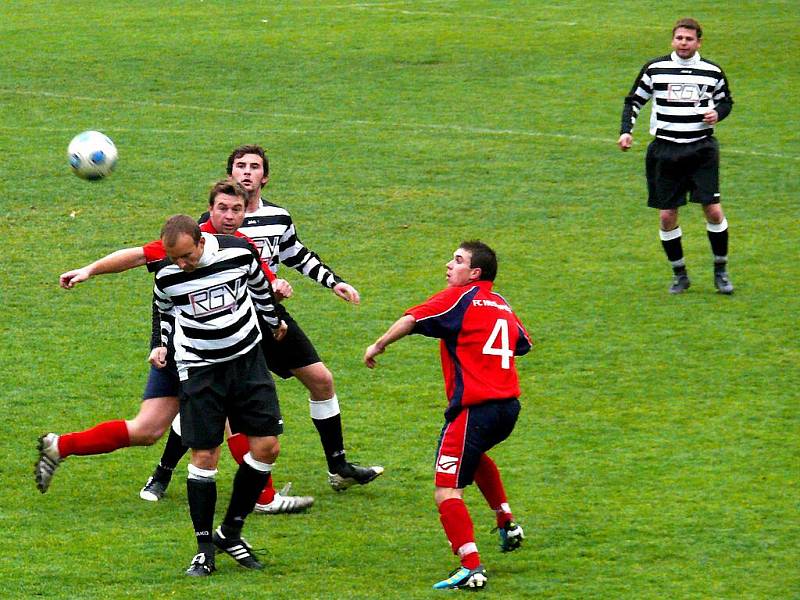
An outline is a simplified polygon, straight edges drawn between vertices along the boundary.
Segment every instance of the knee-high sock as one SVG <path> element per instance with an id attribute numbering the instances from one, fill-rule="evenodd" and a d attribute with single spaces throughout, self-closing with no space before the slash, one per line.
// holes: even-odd
<path id="1" fill-rule="evenodd" d="M 169 473 L 170 475 L 189 448 L 183 445 L 181 437 L 173 428 L 170 428 L 168 438 L 163 451 L 159 464 L 159 470 L 165 474 Z"/>
<path id="2" fill-rule="evenodd" d="M 58 444 L 59 453 L 62 459 L 72 455 L 93 455 L 112 452 L 118 449 L 130 446 L 130 439 L 126 423 L 123 419 L 104 422 L 84 431 L 64 434 L 59 437 Z"/>
<path id="3" fill-rule="evenodd" d="M 241 465 L 245 456 L 249 451 L 249 442 L 247 436 L 242 434 L 237 433 L 231 435 L 227 441 L 231 455 L 238 464 Z M 272 477 L 270 473 L 257 501 L 258 504 L 268 504 L 272 502 L 276 492 L 274 486 Z"/>
<path id="4" fill-rule="evenodd" d="M 466 568 L 473 569 L 480 565 L 480 557 L 474 539 L 474 531 L 473 524 L 468 511 L 462 499 L 458 498 L 449 498 L 439 505 L 440 520 L 450 544 L 453 553 L 459 556 L 461 564 Z"/>
<path id="5" fill-rule="evenodd" d="M 675 273 L 685 272 L 686 270 L 681 240 L 682 236 L 682 231 L 680 227 L 668 231 L 660 230 L 659 233 L 663 249 Z"/>
<path id="6" fill-rule="evenodd" d="M 483 454 L 479 462 L 475 475 L 475 482 L 485 498 L 489 506 L 495 512 L 498 527 L 502 527 L 509 521 L 513 520 L 513 515 L 508 504 L 506 495 L 499 471 L 494 461 L 488 455 Z"/>
<path id="7" fill-rule="evenodd" d="M 338 398 L 335 394 L 333 397 L 327 400 L 319 401 L 309 400 L 310 410 L 312 420 L 318 432 L 324 450 L 329 472 L 336 473 L 346 463 L 341 417 Z"/>
<path id="8" fill-rule="evenodd" d="M 222 526 L 224 535 L 232 537 L 239 537 L 246 517 L 253 509 L 271 471 L 272 465 L 255 460 L 248 451 L 235 474 L 231 499 Z"/>
<path id="9" fill-rule="evenodd" d="M 187 496 L 190 514 L 198 545 L 212 543 L 212 533 L 214 516 L 217 497 L 217 488 L 215 478 L 217 469 L 209 470 L 201 469 L 190 464 L 188 468 L 190 473 L 187 479 Z"/>
<path id="10" fill-rule="evenodd" d="M 720 266 L 723 271 L 728 260 L 728 223 L 726 218 L 723 218 L 722 222 L 717 224 L 711 223 L 706 224 L 708 237 L 714 257 L 714 262 L 715 266 Z"/>

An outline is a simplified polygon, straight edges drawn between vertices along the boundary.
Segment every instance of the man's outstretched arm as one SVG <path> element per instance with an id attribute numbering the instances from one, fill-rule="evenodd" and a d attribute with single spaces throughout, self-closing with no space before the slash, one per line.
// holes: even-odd
<path id="1" fill-rule="evenodd" d="M 367 348 L 363 359 L 365 364 L 369 368 L 373 368 L 377 365 L 375 357 L 384 352 L 387 346 L 404 337 L 412 332 L 416 323 L 416 319 L 410 315 L 404 315 L 399 319 L 381 336 L 371 345 Z"/>
<path id="2" fill-rule="evenodd" d="M 71 289 L 77 284 L 87 280 L 93 276 L 112 273 L 117 273 L 145 265 L 146 261 L 145 253 L 143 247 L 136 247 L 118 250 L 84 267 L 63 273 L 60 277 L 60 286 L 65 289 Z"/>

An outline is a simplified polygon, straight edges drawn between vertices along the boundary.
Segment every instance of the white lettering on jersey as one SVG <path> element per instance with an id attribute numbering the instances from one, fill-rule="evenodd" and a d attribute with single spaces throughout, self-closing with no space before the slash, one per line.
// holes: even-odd
<path id="1" fill-rule="evenodd" d="M 222 284 L 189 294 L 189 300 L 195 317 L 204 316 L 229 310 L 236 311 L 238 293 L 241 281 L 237 279 L 233 288 L 227 284 Z"/>
<path id="2" fill-rule="evenodd" d="M 448 474 L 455 474 L 457 471 L 457 467 L 460 459 L 457 457 L 453 457 L 445 455 L 440 455 L 437 462 L 437 472 L 440 472 Z"/>
<path id="3" fill-rule="evenodd" d="M 277 255 L 279 251 L 279 246 L 280 236 L 272 236 L 270 237 L 259 237 L 251 238 L 254 244 L 258 250 L 262 258 L 267 261 L 272 261 L 273 257 Z"/>
<path id="4" fill-rule="evenodd" d="M 699 102 L 709 98 L 708 85 L 699 85 L 695 83 L 669 83 L 667 89 L 668 100 L 672 101 L 695 102 Z"/>
<path id="5" fill-rule="evenodd" d="M 507 305 L 495 302 L 491 300 L 473 299 L 472 302 L 473 306 L 482 306 L 495 308 L 504 311 L 511 313 L 511 309 Z"/>

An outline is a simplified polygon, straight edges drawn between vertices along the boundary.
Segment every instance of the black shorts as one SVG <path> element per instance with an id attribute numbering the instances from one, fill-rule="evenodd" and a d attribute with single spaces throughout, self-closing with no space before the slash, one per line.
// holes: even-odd
<path id="1" fill-rule="evenodd" d="M 188 378 L 181 382 L 180 403 L 181 436 L 185 446 L 197 449 L 212 449 L 220 445 L 224 438 L 225 420 L 229 419 L 232 430 L 250 436 L 277 436 L 283 432 L 283 424 L 274 383 L 267 369 L 260 347 L 256 345 L 252 350 L 234 360 L 188 369 Z"/>
<path id="2" fill-rule="evenodd" d="M 279 317 L 286 322 L 288 328 L 283 340 L 277 341 L 272 337 L 269 327 L 262 323 L 262 338 L 261 347 L 265 357 L 268 368 L 274 373 L 284 379 L 292 377 L 291 370 L 307 366 L 321 361 L 319 356 L 311 341 L 282 305 L 278 305 L 277 310 Z"/>
<path id="3" fill-rule="evenodd" d="M 684 144 L 671 142 L 657 138 L 649 144 L 646 157 L 646 171 L 648 190 L 648 207 L 660 209 L 673 209 L 685 205 L 687 193 L 692 201 L 706 206 L 720 202 L 719 178 L 719 145 L 714 137 L 709 136 L 698 141 Z"/>
<path id="4" fill-rule="evenodd" d="M 463 488 L 472 483 L 481 457 L 487 451 L 507 438 L 515 427 L 520 410 L 520 404 L 517 398 L 510 398 L 464 407 L 452 420 L 448 419 L 443 428 L 437 446 L 435 469 L 435 485 L 439 487 Z"/>
<path id="5" fill-rule="evenodd" d="M 180 383 L 176 365 L 173 357 L 169 357 L 166 366 L 160 369 L 151 365 L 146 385 L 143 393 L 142 400 L 147 400 L 152 398 L 167 397 L 179 397 Z"/>

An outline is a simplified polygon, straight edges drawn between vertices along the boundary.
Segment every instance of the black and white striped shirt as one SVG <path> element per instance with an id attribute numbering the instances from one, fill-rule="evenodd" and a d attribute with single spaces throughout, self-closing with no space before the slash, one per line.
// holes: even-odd
<path id="1" fill-rule="evenodd" d="M 688 143 L 713 135 L 713 126 L 703 122 L 703 114 L 711 109 L 716 110 L 720 121 L 730 113 L 733 102 L 725 75 L 720 67 L 712 62 L 702 59 L 698 53 L 689 59 L 682 59 L 674 52 L 669 55 L 657 58 L 645 64 L 625 100 L 622 116 L 621 133 L 631 133 L 640 111 L 650 98 L 655 98 L 651 112 L 650 133 L 659 138 L 678 143 Z"/>
<path id="2" fill-rule="evenodd" d="M 260 199 L 256 211 L 247 213 L 239 231 L 251 239 L 261 253 L 262 258 L 276 275 L 279 265 L 283 264 L 294 269 L 327 288 L 332 288 L 343 280 L 324 264 L 318 255 L 307 248 L 299 238 L 289 212 L 284 208 Z M 200 221 L 207 220 L 207 214 L 202 216 Z"/>
<path id="3" fill-rule="evenodd" d="M 197 269 L 186 273 L 168 260 L 162 261 L 155 275 L 154 291 L 156 304 L 161 316 L 162 342 L 166 345 L 170 334 L 174 333 L 175 358 L 181 379 L 186 379 L 188 368 L 232 360 L 252 349 L 262 339 L 256 316 L 257 310 L 270 327 L 278 327 L 279 320 L 276 314 L 274 297 L 255 250 L 246 240 L 232 236 L 202 233 L 205 244 Z"/>

